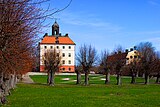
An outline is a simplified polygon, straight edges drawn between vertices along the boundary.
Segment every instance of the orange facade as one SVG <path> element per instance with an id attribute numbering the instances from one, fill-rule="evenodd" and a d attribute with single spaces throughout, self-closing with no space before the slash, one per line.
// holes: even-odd
<path id="1" fill-rule="evenodd" d="M 58 73 L 59 72 L 75 72 L 75 66 L 61 66 L 60 65 Z M 44 65 L 40 65 L 40 72 L 45 72 L 45 68 Z"/>

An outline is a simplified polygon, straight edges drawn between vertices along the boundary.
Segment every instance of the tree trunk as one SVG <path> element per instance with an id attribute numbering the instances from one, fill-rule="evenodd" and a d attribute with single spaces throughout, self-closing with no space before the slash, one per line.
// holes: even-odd
<path id="1" fill-rule="evenodd" d="M 145 84 L 149 84 L 149 74 L 145 73 Z"/>
<path id="2" fill-rule="evenodd" d="M 110 81 L 110 73 L 108 72 L 107 71 L 106 76 L 105 84 L 108 84 Z"/>
<path id="3" fill-rule="evenodd" d="M 136 77 L 139 77 L 139 74 L 138 76 L 139 72 L 136 72 Z"/>
<path id="4" fill-rule="evenodd" d="M 47 75 L 48 73 L 47 80 L 47 84 L 51 83 L 50 82 L 50 71 L 48 71 Z"/>
<path id="5" fill-rule="evenodd" d="M 132 73 L 132 75 L 131 84 L 135 84 L 135 73 Z"/>
<path id="6" fill-rule="evenodd" d="M 81 73 L 79 72 L 77 72 L 77 83 L 75 84 L 80 84 L 81 82 Z"/>
<path id="7" fill-rule="evenodd" d="M 145 78 L 145 73 L 143 73 L 142 76 L 142 78 Z"/>
<path id="8" fill-rule="evenodd" d="M 89 85 L 89 79 L 88 74 L 89 73 L 85 72 L 85 85 Z"/>
<path id="9" fill-rule="evenodd" d="M 160 79 L 159 81 L 160 77 L 160 74 L 157 74 L 156 84 L 157 83 L 159 83 Z"/>
<path id="10" fill-rule="evenodd" d="M 18 80 L 17 81 L 17 76 L 15 72 L 14 74 L 14 83 L 13 88 L 15 88 Z"/>
<path id="11" fill-rule="evenodd" d="M 54 86 L 55 82 L 54 84 L 54 75 L 56 73 L 52 71 L 54 70 L 51 70 L 50 75 L 50 80 L 49 84 L 50 86 Z"/>
<path id="12" fill-rule="evenodd" d="M 117 85 L 121 85 L 121 75 L 119 74 L 117 74 Z"/>
<path id="13" fill-rule="evenodd" d="M 9 82 L 10 82 L 10 89 L 14 89 L 16 84 L 16 75 L 15 71 L 12 75 L 11 73 L 11 78 Z"/>

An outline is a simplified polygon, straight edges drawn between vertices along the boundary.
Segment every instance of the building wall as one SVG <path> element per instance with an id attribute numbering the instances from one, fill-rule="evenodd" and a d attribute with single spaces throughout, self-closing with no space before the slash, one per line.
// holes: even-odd
<path id="1" fill-rule="evenodd" d="M 134 61 L 138 61 L 140 59 L 140 55 L 138 51 L 134 50 L 130 52 L 129 51 L 126 57 L 127 61 L 126 59 L 126 65 L 127 65 Z"/>
<path id="2" fill-rule="evenodd" d="M 43 58 L 44 54 L 47 50 L 54 49 L 54 48 L 58 51 L 59 51 L 62 58 L 61 63 L 62 66 L 60 66 L 59 71 L 60 72 L 75 72 L 74 65 L 75 67 L 75 45 L 55 44 L 40 44 L 40 72 L 43 72 L 44 70 L 44 63 Z"/>

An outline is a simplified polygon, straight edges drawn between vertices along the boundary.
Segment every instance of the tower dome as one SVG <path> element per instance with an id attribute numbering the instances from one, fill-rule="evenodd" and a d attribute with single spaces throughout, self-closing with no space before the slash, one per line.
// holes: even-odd
<path id="1" fill-rule="evenodd" d="M 59 26 L 57 22 L 55 20 L 55 22 L 52 26 L 52 35 L 54 36 L 59 35 Z"/>

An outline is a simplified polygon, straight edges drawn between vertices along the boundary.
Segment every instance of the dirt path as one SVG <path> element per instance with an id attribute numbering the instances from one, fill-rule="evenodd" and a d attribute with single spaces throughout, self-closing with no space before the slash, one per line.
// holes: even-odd
<path id="1" fill-rule="evenodd" d="M 28 73 L 22 76 L 22 82 L 25 83 L 34 83 L 34 81 L 30 78 Z"/>

